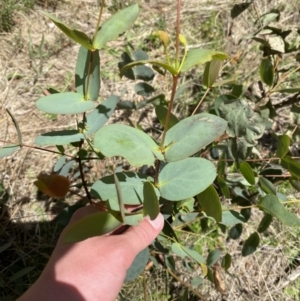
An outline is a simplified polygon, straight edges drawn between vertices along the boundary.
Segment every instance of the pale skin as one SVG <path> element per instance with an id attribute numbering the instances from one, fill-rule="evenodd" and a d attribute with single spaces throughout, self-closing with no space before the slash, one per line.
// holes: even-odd
<path id="1" fill-rule="evenodd" d="M 73 244 L 63 244 L 63 237 L 66 229 L 62 232 L 55 249 L 47 265 L 39 278 L 27 292 L 17 300 L 20 301 L 64 301 L 68 300 L 73 301 L 114 301 L 120 291 L 128 269 L 138 253 L 150 245 L 163 228 L 164 218 L 160 213 L 153 222 L 147 217 L 136 226 L 130 228 L 120 235 L 107 235 L 90 238 L 81 242 Z M 73 223 L 80 218 L 92 213 L 96 210 L 93 206 L 88 206 L 77 210 L 70 221 L 69 225 Z"/>

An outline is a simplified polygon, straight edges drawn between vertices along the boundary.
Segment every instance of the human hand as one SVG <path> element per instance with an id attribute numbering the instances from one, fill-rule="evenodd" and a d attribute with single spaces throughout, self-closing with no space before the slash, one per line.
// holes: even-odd
<path id="1" fill-rule="evenodd" d="M 138 226 L 131 227 L 123 233 L 119 235 L 108 235 L 93 237 L 78 243 L 72 244 L 63 244 L 63 237 L 67 227 L 79 219 L 91 213 L 98 212 L 95 207 L 90 206 L 79 209 L 75 212 L 69 224 L 61 234 L 55 249 L 46 267 L 37 281 L 18 301 L 32 301 L 39 300 L 48 301 L 52 300 L 59 301 L 113 301 L 117 296 L 121 288 L 125 278 L 127 269 L 129 268 L 137 254 L 148 246 L 162 230 L 164 222 L 163 216 L 160 213 L 157 218 L 153 221 L 147 218 L 140 222 Z"/>

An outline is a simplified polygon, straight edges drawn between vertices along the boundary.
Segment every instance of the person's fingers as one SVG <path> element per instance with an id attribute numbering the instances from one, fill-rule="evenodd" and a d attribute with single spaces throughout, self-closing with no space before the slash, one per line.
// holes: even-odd
<path id="1" fill-rule="evenodd" d="M 134 256 L 151 244 L 161 231 L 164 225 L 164 218 L 160 212 L 155 220 L 151 221 L 149 217 L 147 217 L 142 221 L 137 226 L 131 227 L 124 233 L 120 235 L 124 238 L 124 240 L 130 249 L 135 253 Z"/>

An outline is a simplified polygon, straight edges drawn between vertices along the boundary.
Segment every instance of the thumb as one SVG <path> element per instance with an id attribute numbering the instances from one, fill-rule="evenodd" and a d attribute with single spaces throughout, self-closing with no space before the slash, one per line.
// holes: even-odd
<path id="1" fill-rule="evenodd" d="M 128 246 L 136 255 L 152 243 L 154 239 L 158 236 L 162 229 L 164 225 L 164 218 L 160 212 L 154 221 L 147 217 L 142 221 L 137 225 L 139 226 L 130 227 L 125 233 L 121 234 L 126 242 Z"/>

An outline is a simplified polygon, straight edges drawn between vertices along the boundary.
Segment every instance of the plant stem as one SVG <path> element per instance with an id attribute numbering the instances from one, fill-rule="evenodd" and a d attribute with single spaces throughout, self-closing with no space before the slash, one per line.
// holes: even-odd
<path id="1" fill-rule="evenodd" d="M 191 116 L 192 116 L 196 113 L 203 101 L 206 96 L 210 90 L 212 88 L 208 87 L 200 101 L 197 105 L 193 112 Z"/>
<path id="2" fill-rule="evenodd" d="M 173 78 L 173 83 L 171 97 L 170 102 L 168 108 L 168 110 L 164 127 L 164 130 L 160 146 L 161 149 L 163 149 L 164 142 L 169 123 L 171 112 L 173 105 L 174 100 L 177 86 L 178 80 L 178 76 L 180 75 L 174 75 Z"/>
<path id="3" fill-rule="evenodd" d="M 96 27 L 93 38 L 93 45 L 94 43 L 97 35 L 98 29 L 99 29 L 102 16 L 104 6 L 105 2 L 105 0 L 102 0 L 99 14 Z"/>
<path id="4" fill-rule="evenodd" d="M 180 18 L 181 4 L 181 0 L 177 0 L 177 11 L 176 28 L 176 47 L 175 45 L 176 50 L 175 63 L 175 68 L 177 69 L 179 65 L 179 43 L 180 25 Z"/>

